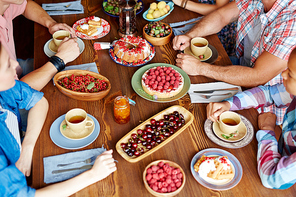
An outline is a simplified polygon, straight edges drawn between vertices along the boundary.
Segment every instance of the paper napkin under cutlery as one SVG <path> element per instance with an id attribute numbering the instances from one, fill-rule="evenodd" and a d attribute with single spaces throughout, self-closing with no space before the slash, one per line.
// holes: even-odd
<path id="1" fill-rule="evenodd" d="M 60 3 L 50 3 L 42 4 L 42 8 L 50 15 L 60 15 L 77 14 L 82 14 L 84 13 L 84 9 L 82 5 L 81 4 L 81 0 L 77 1 L 73 1 Z"/>
<path id="2" fill-rule="evenodd" d="M 95 162 L 89 163 L 91 164 L 80 163 L 76 163 L 63 167 L 57 167 L 58 164 L 65 164 L 78 161 L 82 161 L 87 159 L 93 156 L 97 156 L 103 153 L 103 152 L 107 150 L 103 147 L 101 148 L 91 149 L 87 150 L 74 152 L 58 155 L 43 158 L 44 170 L 44 181 L 46 184 L 51 183 L 63 181 L 72 178 L 85 171 L 87 170 L 83 169 L 77 170 L 72 171 L 64 172 L 56 174 L 52 174 L 52 171 L 56 170 L 60 170 L 81 167 L 85 165 L 90 165 L 94 163 Z"/>
<path id="3" fill-rule="evenodd" d="M 190 97 L 191 101 L 191 103 L 201 103 L 218 102 L 222 101 L 222 100 L 230 97 L 237 93 L 239 91 L 242 91 L 240 86 L 237 86 L 233 85 L 223 82 L 215 82 L 211 83 L 193 84 L 192 83 L 189 90 L 188 93 Z M 227 90 L 219 91 L 215 91 L 212 93 L 195 93 L 194 91 L 216 90 L 221 89 L 232 88 L 236 88 L 234 87 L 238 87 L 238 91 L 232 91 Z M 224 94 L 228 94 L 226 93 L 230 93 L 229 95 L 217 96 L 213 96 L 208 99 L 206 99 L 200 96 L 201 95 L 211 95 Z"/>
<path id="4" fill-rule="evenodd" d="M 169 24 L 172 28 L 173 32 L 175 36 L 184 34 L 192 28 L 202 17 L 197 17 L 199 18 L 194 18 L 187 21 L 176 22 L 174 23 L 169 23 Z"/>

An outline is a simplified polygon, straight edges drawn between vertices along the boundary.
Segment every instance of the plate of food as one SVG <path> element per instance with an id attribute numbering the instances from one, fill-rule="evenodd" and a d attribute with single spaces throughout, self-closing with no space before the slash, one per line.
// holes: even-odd
<path id="1" fill-rule="evenodd" d="M 183 70 L 176 66 L 168 64 L 162 63 L 154 63 L 145 66 L 137 70 L 134 74 L 131 81 L 133 89 L 138 95 L 147 100 L 155 102 L 170 102 L 175 101 L 183 97 L 188 91 L 190 87 L 191 82 L 189 77 Z"/>
<path id="2" fill-rule="evenodd" d="M 228 152 L 221 149 L 213 148 L 208 148 L 210 149 L 205 149 L 197 153 L 193 158 L 190 165 L 192 175 L 201 185 L 207 188 L 215 190 L 226 190 L 230 189 L 234 187 L 239 183 L 241 179 L 243 174 L 243 170 L 241 164 L 235 156 Z"/>
<path id="3" fill-rule="evenodd" d="M 107 35 L 110 31 L 110 24 L 105 20 L 101 18 L 95 16 L 91 16 L 89 17 L 83 18 L 75 22 L 72 27 L 75 31 L 77 36 L 84 39 L 96 39 L 101 38 Z"/>
<path id="4" fill-rule="evenodd" d="M 119 40 L 115 41 L 113 45 L 111 46 L 109 50 L 109 54 L 112 60 L 118 64 L 129 67 L 136 67 L 141 66 L 148 63 L 148 62 L 152 60 L 155 55 L 155 47 L 150 43 L 146 40 L 140 37 L 128 36 L 126 37 L 120 38 Z"/>
<path id="5" fill-rule="evenodd" d="M 116 149 L 119 154 L 127 161 L 132 163 L 137 162 L 144 158 L 163 147 L 187 128 L 193 121 L 194 117 L 191 112 L 179 105 L 175 105 L 168 108 L 158 113 L 145 121 L 136 127 L 119 140 L 116 144 Z"/>
<path id="6" fill-rule="evenodd" d="M 114 17 L 119 17 L 119 1 L 117 0 L 104 0 L 102 5 L 103 7 L 103 11 L 108 15 Z M 143 1 L 141 0 L 135 0 L 136 2 L 135 8 L 136 12 L 136 14 L 138 14 L 142 12 L 144 7 L 143 5 Z"/>

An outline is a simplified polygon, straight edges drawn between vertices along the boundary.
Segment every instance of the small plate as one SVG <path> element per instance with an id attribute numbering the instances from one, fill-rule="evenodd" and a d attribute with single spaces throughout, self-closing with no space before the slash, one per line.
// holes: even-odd
<path id="1" fill-rule="evenodd" d="M 228 148 L 240 148 L 245 146 L 249 144 L 253 139 L 254 135 L 254 131 L 253 127 L 251 123 L 248 119 L 241 115 L 240 116 L 242 121 L 246 127 L 247 131 L 246 135 L 242 140 L 235 142 L 227 142 L 217 137 L 213 131 L 213 122 L 209 119 L 206 120 L 204 124 L 204 129 L 206 134 L 209 138 L 212 141 L 218 145 Z"/>
<path id="2" fill-rule="evenodd" d="M 142 5 L 140 9 L 138 11 L 137 9 L 136 15 L 137 15 L 143 11 L 144 7 L 143 5 L 144 5 L 142 0 L 138 0 L 138 2 L 142 2 Z M 118 17 L 116 18 L 120 17 L 118 15 L 114 15 L 109 13 L 106 11 L 105 10 L 103 6 L 103 5 L 102 3 L 102 8 L 104 12 L 108 15 L 114 17 Z M 109 0 L 105 0 L 102 2 L 106 2 Z"/>
<path id="3" fill-rule="evenodd" d="M 80 32 L 77 30 L 77 26 L 80 25 L 87 24 L 89 20 L 91 20 L 96 16 L 91 16 L 89 17 L 83 18 L 75 22 L 72 27 L 75 31 L 77 36 L 84 39 L 96 39 L 101 38 L 107 35 L 110 31 L 110 24 L 105 20 L 101 18 L 101 27 L 97 28 L 98 32 L 95 35 L 89 36 Z"/>
<path id="4" fill-rule="evenodd" d="M 49 48 L 53 53 L 57 53 L 57 49 L 58 49 L 57 45 L 54 43 L 53 38 L 49 43 L 48 49 Z"/>
<path id="5" fill-rule="evenodd" d="M 65 114 L 56 119 L 52 124 L 50 128 L 50 137 L 53 142 L 58 146 L 65 149 L 71 149 L 69 150 L 79 149 L 85 147 L 89 145 L 94 141 L 96 140 L 100 132 L 100 125 L 96 118 L 95 118 L 91 115 L 88 114 L 88 118 L 89 117 L 93 120 L 95 124 L 95 128 L 92 134 L 87 137 L 83 139 L 75 140 L 69 139 L 63 136 L 60 131 L 60 126 L 62 122 L 65 118 Z"/>
<path id="6" fill-rule="evenodd" d="M 194 55 L 192 53 L 190 49 L 190 46 L 185 49 L 184 52 L 185 54 L 192 55 L 201 61 L 203 61 L 210 64 L 214 63 L 217 60 L 218 56 L 218 52 L 215 48 L 215 47 L 209 44 L 208 47 L 209 50 L 211 50 L 212 54 L 210 57 L 208 56 L 210 55 L 206 55 L 206 57 L 209 57 L 209 58 L 205 58 L 202 60 L 198 57 L 197 57 Z M 207 51 L 208 54 L 209 54 L 211 53 Z"/>
<path id="7" fill-rule="evenodd" d="M 216 136 L 222 140 L 229 142 L 236 142 L 241 140 L 245 137 L 247 133 L 247 129 L 244 123 L 243 122 L 239 125 L 238 132 L 236 135 L 236 137 L 234 137 L 227 139 L 222 136 L 222 134 L 224 134 L 220 129 L 219 124 L 216 122 L 213 123 L 213 128 L 212 128 L 214 133 L 215 133 Z"/>
<path id="8" fill-rule="evenodd" d="M 239 183 L 241 179 L 243 174 L 243 170 L 241 165 L 239 161 L 235 156 L 228 152 L 221 149 L 213 148 L 208 148 L 210 149 L 205 149 L 199 152 L 192 158 L 190 166 L 191 172 L 194 178 L 203 186 L 210 189 L 217 190 L 226 190 L 230 189 L 234 187 Z M 213 184 L 206 181 L 198 175 L 200 174 L 194 170 L 194 164 L 200 159 L 202 155 L 209 156 L 227 156 L 229 160 L 232 164 L 235 173 L 234 178 L 230 181 L 224 184 L 220 185 Z"/>
<path id="9" fill-rule="evenodd" d="M 150 8 L 143 13 L 143 18 L 148 21 L 152 22 L 153 21 L 159 21 L 163 19 L 167 16 L 173 11 L 174 7 L 174 3 L 173 2 L 169 2 L 166 4 L 170 6 L 170 9 L 167 14 L 164 15 L 158 18 L 154 19 L 147 19 L 146 14 L 147 16 L 149 9 L 150 11 Z"/>
<path id="10" fill-rule="evenodd" d="M 73 133 L 71 129 L 67 127 L 64 129 L 63 130 L 63 125 L 66 125 L 66 121 L 64 119 L 60 125 L 60 131 L 63 136 L 69 139 L 76 140 L 80 140 L 85 138 L 92 134 L 92 132 L 93 132 L 95 128 L 95 124 L 93 120 L 89 117 L 87 115 L 87 120 L 91 121 L 94 124 L 91 127 L 87 128 L 86 128 L 81 132 L 79 134 Z"/>
<path id="11" fill-rule="evenodd" d="M 149 56 L 141 62 L 137 63 L 133 63 L 123 62 L 121 59 L 119 62 L 119 58 L 115 56 L 113 52 L 114 50 L 114 46 L 111 46 L 109 50 L 109 54 L 112 60 L 118 64 L 129 67 L 136 67 L 144 65 L 151 61 L 154 58 L 155 54 L 155 48 L 151 43 L 147 41 L 150 45 L 152 49 L 151 48 L 151 52 Z"/>
<path id="12" fill-rule="evenodd" d="M 56 54 L 56 52 L 53 52 L 49 47 L 50 43 L 55 44 L 51 41 L 53 41 L 53 39 L 51 39 L 47 41 L 44 46 L 44 53 L 49 57 L 50 57 Z M 84 51 L 85 47 L 85 46 L 84 42 L 80 39 L 78 37 L 77 42 L 79 47 L 80 53 L 80 54 Z"/>
<path id="13" fill-rule="evenodd" d="M 190 87 L 191 82 L 189 77 L 183 70 L 176 66 L 168 64 L 162 63 L 154 63 L 145 66 L 137 70 L 134 74 L 131 81 L 132 85 L 133 88 L 136 93 L 143 98 L 150 101 L 162 103 L 171 102 L 175 101 L 183 97 L 188 91 Z M 184 85 L 182 90 L 181 91 L 181 92 L 174 96 L 169 98 L 159 98 L 156 100 L 154 100 L 153 96 L 150 95 L 145 92 L 142 87 L 142 81 L 141 83 L 142 77 L 142 75 L 149 69 L 158 66 L 162 66 L 171 67 L 176 70 L 183 76 L 184 80 Z"/>
<path id="14" fill-rule="evenodd" d="M 195 55 L 191 52 L 190 46 L 188 47 L 184 50 L 184 53 L 193 55 L 195 57 L 201 61 L 205 61 L 212 57 L 212 51 L 208 46 L 204 54 L 204 58 L 201 58 Z"/>

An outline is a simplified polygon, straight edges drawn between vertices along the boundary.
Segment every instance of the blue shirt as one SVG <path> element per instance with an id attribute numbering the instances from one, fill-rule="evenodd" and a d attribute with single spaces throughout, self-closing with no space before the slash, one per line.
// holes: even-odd
<path id="1" fill-rule="evenodd" d="M 7 112 L 0 112 L 0 173 L 0 196 L 35 196 L 35 189 L 29 187 L 27 184 L 25 175 L 14 165 L 18 160 L 20 156 L 20 148 L 16 140 L 7 127 L 5 121 L 7 117 Z M 28 86 L 26 83 L 16 80 L 16 83 L 14 87 L 5 91 L 0 91 L 0 103 L 3 108 L 9 110 L 15 114 L 18 118 L 19 123 L 20 125 L 20 117 L 18 109 L 24 109 L 29 110 L 43 97 L 43 93 L 37 91 Z"/>

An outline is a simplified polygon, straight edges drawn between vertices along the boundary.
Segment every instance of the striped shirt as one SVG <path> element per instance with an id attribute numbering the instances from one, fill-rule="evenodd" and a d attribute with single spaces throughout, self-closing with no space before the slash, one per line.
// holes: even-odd
<path id="1" fill-rule="evenodd" d="M 284 116 L 282 132 L 282 135 L 278 143 L 276 139 L 274 131 L 268 130 L 259 130 L 256 135 L 258 143 L 257 164 L 258 173 L 264 186 L 268 188 L 279 189 L 286 189 L 292 186 L 296 181 L 296 107 L 296 97 L 287 93 L 282 83 L 272 86 L 260 86 L 237 94 L 231 98 L 225 100 L 231 104 L 231 110 L 236 110 L 247 109 L 253 107 L 257 108 L 261 106 L 266 106 L 274 104 L 280 108 L 282 107 L 289 106 Z"/>

